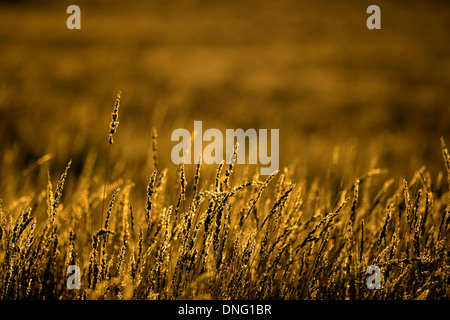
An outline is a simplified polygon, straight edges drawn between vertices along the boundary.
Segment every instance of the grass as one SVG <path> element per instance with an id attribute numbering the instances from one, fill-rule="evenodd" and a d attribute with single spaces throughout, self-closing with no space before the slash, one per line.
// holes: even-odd
<path id="1" fill-rule="evenodd" d="M 448 3 L 436 0 L 408 4 L 383 0 L 377 2 L 382 11 L 382 29 L 375 33 L 366 28 L 366 4 L 353 1 L 230 1 L 219 3 L 202 0 L 171 3 L 164 1 L 76 1 L 82 12 L 82 30 L 75 32 L 66 29 L 66 6 L 55 0 L 37 4 L 25 1 L 0 1 L 0 237 L 0 299 L 224 299 L 228 298 L 287 299 L 448 299 L 449 157 L 441 136 L 449 143 L 450 95 Z M 242 165 L 173 165 L 170 159 L 170 135 L 176 127 L 191 130 L 194 120 L 202 120 L 206 128 L 280 128 L 280 172 L 270 177 L 259 175 L 259 167 Z M 374 263 L 381 268 L 381 290 L 368 290 L 366 269 Z M 81 270 L 81 289 L 69 290 L 66 285 L 68 265 L 78 265 Z M 119 128 L 110 100 L 119 87 L 123 90 Z"/>
<path id="2" fill-rule="evenodd" d="M 204 175 L 200 164 L 195 165 L 195 173 L 189 176 L 184 165 L 179 166 L 177 182 L 169 180 L 168 168 L 160 169 L 157 160 L 157 132 L 153 130 L 153 169 L 150 173 L 145 202 L 137 203 L 135 184 L 119 177 L 110 181 L 119 162 L 115 157 L 112 140 L 118 125 L 118 102 L 116 102 L 108 144 L 108 166 L 103 186 L 100 177 L 106 171 L 94 172 L 95 158 L 87 157 L 83 164 L 69 161 L 54 189 L 50 173 L 44 168 L 49 157 L 42 158 L 21 174 L 11 171 L 23 180 L 23 188 L 5 187 L 3 193 L 16 200 L 10 203 L 0 202 L 0 299 L 448 299 L 449 294 L 450 158 L 445 142 L 441 140 L 444 169 L 435 177 L 424 167 L 419 168 L 410 179 L 392 178 L 386 170 L 375 168 L 347 183 L 349 172 L 340 175 L 335 169 L 340 156 L 335 153 L 325 180 L 316 179 L 311 182 L 295 173 L 294 167 L 286 168 L 267 177 L 262 177 L 248 167 L 219 164 L 212 175 Z M 368 266 L 375 264 L 381 268 L 381 290 L 369 290 L 366 285 Z M 71 264 L 81 268 L 81 289 L 68 290 L 66 269 Z M 41 188 L 32 178 L 35 171 L 46 172 L 48 179 L 45 187 Z M 81 168 L 73 175 L 71 165 Z M 105 208 L 106 195 L 110 204 Z"/>

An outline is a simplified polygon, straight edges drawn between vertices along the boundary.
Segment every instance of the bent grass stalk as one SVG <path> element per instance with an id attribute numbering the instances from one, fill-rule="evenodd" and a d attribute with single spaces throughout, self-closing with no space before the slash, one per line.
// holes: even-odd
<path id="1" fill-rule="evenodd" d="M 109 175 L 110 159 L 111 147 L 114 141 L 113 139 L 118 127 L 119 123 L 118 119 L 120 103 L 121 96 L 121 92 L 119 89 L 114 106 L 113 112 L 111 114 L 111 119 L 109 132 L 108 137 L 108 146 L 106 162 L 106 168 L 104 184 L 103 190 L 102 203 L 100 219 L 100 230 L 102 229 L 103 217 L 105 203 L 107 182 Z M 104 250 L 101 250 L 99 256 L 99 260 L 102 261 L 102 254 Z M 106 237 L 104 238 L 105 242 L 106 242 Z M 91 230 L 91 234 L 94 232 Z"/>
<path id="2" fill-rule="evenodd" d="M 119 91 L 116 98 L 113 111 L 111 114 L 111 119 L 108 137 L 108 146 L 106 162 L 106 168 L 104 185 L 103 192 L 102 204 L 100 224 L 100 229 L 103 222 L 103 215 L 106 195 L 106 191 L 107 181 L 109 174 L 110 159 L 111 147 L 114 141 L 113 138 L 119 124 L 118 118 L 119 106 L 120 108 L 121 91 Z"/>

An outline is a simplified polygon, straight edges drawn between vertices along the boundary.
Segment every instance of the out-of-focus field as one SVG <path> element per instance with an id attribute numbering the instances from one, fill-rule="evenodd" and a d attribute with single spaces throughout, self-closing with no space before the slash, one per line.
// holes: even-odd
<path id="1" fill-rule="evenodd" d="M 356 172 L 361 173 L 371 166 L 390 168 L 393 176 L 409 176 L 424 163 L 434 173 L 441 169 L 439 137 L 449 135 L 450 63 L 450 46 L 448 41 L 450 6 L 446 1 L 410 2 L 378 1 L 382 14 L 382 30 L 367 30 L 366 25 L 368 1 L 245 1 L 148 1 L 76 1 L 81 8 L 82 30 L 71 31 L 66 28 L 66 1 L 48 2 L 7 1 L 0 4 L 0 158 L 5 158 L 13 149 L 19 156 L 13 162 L 22 169 L 46 153 L 53 154 L 52 167 L 62 170 L 69 158 L 73 158 L 75 167 L 83 161 L 90 150 L 98 150 L 102 159 L 109 118 L 115 95 L 119 88 L 123 93 L 120 132 L 114 156 L 126 161 L 124 173 L 138 183 L 147 181 L 151 165 L 147 159 L 151 143 L 151 126 L 159 130 L 159 155 L 161 163 L 170 167 L 171 132 L 180 126 L 193 131 L 193 120 L 203 120 L 203 128 L 280 128 L 280 167 L 294 164 L 307 177 L 324 176 L 336 146 L 340 147 L 341 159 L 350 161 Z"/>

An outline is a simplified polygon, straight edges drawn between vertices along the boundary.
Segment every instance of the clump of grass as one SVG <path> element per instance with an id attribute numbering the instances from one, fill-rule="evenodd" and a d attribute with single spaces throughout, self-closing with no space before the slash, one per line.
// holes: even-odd
<path id="1" fill-rule="evenodd" d="M 292 169 L 286 169 L 266 177 L 237 171 L 234 161 L 219 164 L 209 181 L 201 181 L 202 173 L 200 162 L 196 164 L 192 180 L 185 164 L 180 165 L 177 184 L 167 184 L 168 168 L 162 168 L 157 159 L 157 133 L 152 130 L 152 143 L 154 167 L 145 190 L 146 201 L 139 202 L 132 197 L 133 182 L 119 180 L 111 182 L 108 186 L 112 192 L 104 221 L 103 214 L 108 178 L 109 155 L 102 194 L 97 181 L 71 175 L 70 161 L 54 189 L 49 176 L 45 190 L 31 189 L 29 194 L 10 204 L 0 203 L 0 297 L 4 299 L 301 299 L 448 299 L 450 262 L 449 255 L 450 193 L 442 172 L 435 181 L 425 167 L 420 168 L 411 180 L 383 178 L 384 170 L 372 167 L 366 174 L 355 176 L 353 185 L 348 185 L 334 172 L 338 159 L 336 151 L 324 187 L 318 178 L 309 183 L 305 180 L 294 181 Z M 368 290 L 365 284 L 365 272 L 370 264 L 378 264 L 383 273 L 381 290 Z M 81 290 L 69 290 L 66 286 L 65 269 L 73 263 L 81 268 Z M 117 130 L 120 92 L 112 112 L 108 143 L 108 155 Z M 83 183 L 83 187 L 71 188 L 72 196 L 63 198 L 64 184 L 68 181 Z M 442 138 L 442 155 L 450 184 L 450 157 Z M 94 220 L 101 201 L 102 207 L 101 223 L 97 230 L 87 230 Z M 87 159 L 84 172 L 91 172 L 93 167 L 91 159 Z M 235 160 L 238 145 L 232 154 Z M 398 188 L 390 188 L 397 182 Z"/>

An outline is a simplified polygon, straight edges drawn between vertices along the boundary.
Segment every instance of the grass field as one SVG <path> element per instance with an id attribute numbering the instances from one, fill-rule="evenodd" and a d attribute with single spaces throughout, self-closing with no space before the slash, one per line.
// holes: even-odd
<path id="1" fill-rule="evenodd" d="M 66 2 L 0 1 L 0 297 L 8 299 L 449 299 L 450 160 L 445 142 L 450 143 L 449 115 L 450 49 L 448 42 L 450 5 L 443 1 L 418 2 L 378 1 L 382 11 L 382 30 L 371 31 L 365 27 L 367 3 L 285 0 L 274 3 L 247 0 L 211 3 L 207 1 L 152 2 L 80 1 L 82 30 L 66 29 Z M 202 120 L 205 128 L 280 129 L 280 171 L 272 176 L 260 176 L 256 165 L 174 165 L 170 159 L 172 131 L 180 127 L 193 131 L 193 120 Z M 112 144 L 108 144 L 108 132 L 117 91 L 121 90 L 119 125 Z M 81 289 L 68 290 L 66 268 L 72 264 L 81 268 Z M 369 290 L 366 284 L 370 264 L 381 268 L 381 290 Z"/>

